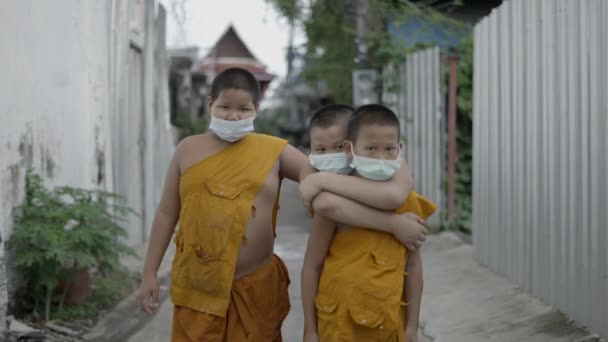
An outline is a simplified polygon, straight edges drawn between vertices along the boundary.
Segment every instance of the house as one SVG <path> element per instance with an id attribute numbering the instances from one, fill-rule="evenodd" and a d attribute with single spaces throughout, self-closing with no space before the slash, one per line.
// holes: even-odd
<path id="1" fill-rule="evenodd" d="M 211 82 L 216 75 L 225 70 L 233 67 L 237 67 L 245 69 L 251 72 L 259 81 L 262 94 L 267 90 L 269 85 L 276 76 L 268 72 L 265 65 L 257 59 L 243 41 L 234 28 L 231 24 L 210 50 L 205 57 L 200 60 L 196 70 L 202 72 L 207 78 Z"/>
<path id="2" fill-rule="evenodd" d="M 179 117 L 187 113 L 191 121 L 203 118 L 206 113 L 206 99 L 210 92 L 211 84 L 215 76 L 228 68 L 237 67 L 250 71 L 258 80 L 263 95 L 276 76 L 268 71 L 265 65 L 256 58 L 238 34 L 235 28 L 231 24 L 204 57 L 199 59 L 199 49 L 195 47 L 186 47 L 169 51 L 171 61 L 170 82 L 171 116 L 172 122 L 179 125 Z"/>

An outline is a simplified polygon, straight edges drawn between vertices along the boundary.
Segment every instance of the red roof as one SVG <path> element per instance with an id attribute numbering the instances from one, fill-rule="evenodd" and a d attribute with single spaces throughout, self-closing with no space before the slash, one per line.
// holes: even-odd
<path id="1" fill-rule="evenodd" d="M 257 60 L 255 56 L 251 52 L 242 40 L 232 25 L 231 24 L 224 33 L 217 41 L 206 57 L 212 57 L 219 58 L 226 57 L 249 58 Z"/>
<path id="2" fill-rule="evenodd" d="M 219 63 L 215 64 L 209 63 L 202 63 L 200 69 L 202 71 L 213 71 L 218 73 L 230 68 L 235 67 L 241 68 L 247 70 L 253 74 L 260 81 L 266 81 L 270 82 L 272 80 L 276 77 L 274 74 L 268 73 L 264 67 L 260 67 L 247 63 Z"/>
<path id="3" fill-rule="evenodd" d="M 276 76 L 268 72 L 265 67 L 252 53 L 242 40 L 231 24 L 222 36 L 221 36 L 210 51 L 201 61 L 200 66 L 200 70 L 206 72 L 212 71 L 218 73 L 232 67 L 238 67 L 249 71 L 261 82 L 271 82 Z"/>

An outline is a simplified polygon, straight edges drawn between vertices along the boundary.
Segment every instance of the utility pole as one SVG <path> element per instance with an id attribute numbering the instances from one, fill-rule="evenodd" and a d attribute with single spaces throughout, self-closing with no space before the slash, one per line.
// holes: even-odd
<path id="1" fill-rule="evenodd" d="M 294 44 L 295 26 L 294 21 L 290 18 L 289 25 L 289 42 L 287 54 L 287 67 L 288 67 L 286 79 L 288 95 L 289 117 L 289 126 L 293 128 L 297 127 L 301 124 L 298 119 L 298 113 L 296 99 L 294 92 L 295 85 L 293 73 L 293 62 L 295 57 Z"/>
<path id="2" fill-rule="evenodd" d="M 368 50 L 367 34 L 367 29 L 366 16 L 369 10 L 369 5 L 368 0 L 356 0 L 356 22 L 357 42 L 356 40 L 358 56 L 357 57 L 357 63 L 359 64 L 359 68 L 365 68 L 369 66 L 369 62 L 367 54 Z"/>
<path id="3" fill-rule="evenodd" d="M 378 98 L 376 90 L 377 73 L 370 65 L 368 53 L 368 27 L 367 23 L 369 10 L 369 0 L 356 0 L 356 26 L 357 36 L 356 40 L 357 52 L 356 62 L 358 67 L 353 71 L 353 105 L 358 106 L 370 103 L 378 102 Z"/>

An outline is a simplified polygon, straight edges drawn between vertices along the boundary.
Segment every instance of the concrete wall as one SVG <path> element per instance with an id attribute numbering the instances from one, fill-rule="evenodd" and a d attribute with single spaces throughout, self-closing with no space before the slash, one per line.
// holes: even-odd
<path id="1" fill-rule="evenodd" d="M 475 256 L 484 264 L 504 275 L 528 291 L 560 309 L 571 317 L 603 335 L 608 337 L 608 184 L 606 178 L 608 171 L 608 100 L 608 52 L 607 33 L 608 1 L 602 0 L 510 0 L 501 6 L 475 26 L 474 47 L 473 232 Z"/>
<path id="2" fill-rule="evenodd" d="M 0 60 L 3 70 L 0 80 L 0 239 L 0 323 L 5 313 L 8 297 L 4 243 L 11 235 L 14 208 L 22 203 L 24 195 L 24 175 L 28 166 L 40 171 L 49 185 L 68 185 L 87 188 L 98 188 L 128 195 L 129 204 L 146 215 L 129 223 L 129 241 L 133 244 L 141 243 L 147 235 L 152 215 L 159 197 L 162 180 L 175 142 L 169 121 L 167 83 L 167 63 L 164 45 L 164 28 L 165 12 L 153 0 L 109 1 L 86 1 L 72 0 L 48 1 L 23 0 L 6 3 L 0 13 Z M 137 54 L 142 66 L 134 66 L 128 59 L 129 53 Z M 126 163 L 134 146 L 138 154 L 137 162 Z M 129 91 L 128 82 L 138 83 L 138 91 Z M 137 114 L 130 110 L 135 102 L 141 103 Z M 125 126 L 126 121 L 133 121 L 136 126 Z"/>

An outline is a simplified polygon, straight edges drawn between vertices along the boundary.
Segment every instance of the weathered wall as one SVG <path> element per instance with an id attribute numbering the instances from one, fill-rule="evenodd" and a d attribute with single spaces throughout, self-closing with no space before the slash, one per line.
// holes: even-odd
<path id="1" fill-rule="evenodd" d="M 46 1 L 23 0 L 8 2 L 0 12 L 0 65 L 4 66 L 0 83 L 0 236 L 2 243 L 0 250 L 0 322 L 2 322 L 8 299 L 4 242 L 10 237 L 14 209 L 22 202 L 24 194 L 24 176 L 27 168 L 32 167 L 41 172 L 49 185 L 66 185 L 115 191 L 128 197 L 129 204 L 144 215 L 129 222 L 129 243 L 136 244 L 144 241 L 159 197 L 164 173 L 175 143 L 169 122 L 164 24 L 165 12 L 153 0 L 107 1 L 80 1 L 76 0 Z M 129 56 L 140 61 L 136 66 Z"/>

